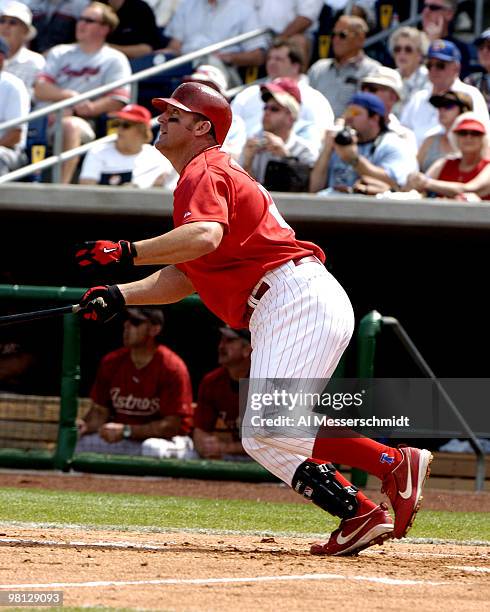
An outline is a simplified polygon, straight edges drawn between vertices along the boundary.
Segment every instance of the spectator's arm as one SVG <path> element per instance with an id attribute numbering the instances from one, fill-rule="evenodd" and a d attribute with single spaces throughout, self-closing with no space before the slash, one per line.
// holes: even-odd
<path id="1" fill-rule="evenodd" d="M 237 66 L 259 66 L 263 64 L 265 60 L 265 51 L 261 48 L 257 48 L 252 50 L 236 52 L 219 52 L 215 54 L 225 63 Z"/>
<path id="2" fill-rule="evenodd" d="M 67 99 L 79 94 L 77 91 L 61 88 L 54 83 L 41 77 L 35 82 L 34 89 L 35 96 L 38 100 L 55 102 Z"/>
<path id="3" fill-rule="evenodd" d="M 0 145 L 5 147 L 12 148 L 20 142 L 22 131 L 20 127 L 18 128 L 13 128 L 7 131 L 0 139 Z"/>
<path id="4" fill-rule="evenodd" d="M 306 17 L 302 16 L 298 16 L 292 21 L 291 21 L 281 33 L 277 36 L 282 39 L 285 39 L 294 35 L 303 33 L 306 30 L 312 25 L 312 20 Z"/>
<path id="5" fill-rule="evenodd" d="M 120 110 L 124 105 L 124 103 L 114 98 L 112 94 L 109 94 L 93 100 L 86 100 L 79 103 L 73 107 L 76 114 L 81 117 L 97 117 L 105 113 L 108 113 Z"/>
<path id="6" fill-rule="evenodd" d="M 79 184 L 82 185 L 96 185 L 97 183 L 98 182 L 94 179 L 87 179 L 89 178 L 84 179 L 80 178 L 82 179 L 79 179 Z"/>
<path id="7" fill-rule="evenodd" d="M 79 435 L 83 435 L 97 432 L 102 425 L 106 422 L 109 416 L 109 408 L 93 402 L 91 407 L 84 419 L 78 420 Z"/>
<path id="8" fill-rule="evenodd" d="M 164 53 L 166 52 L 171 53 L 177 56 L 181 54 L 182 46 L 182 41 L 179 40 L 175 38 L 172 38 L 165 48 L 161 49 L 160 51 Z"/>
<path id="9" fill-rule="evenodd" d="M 152 53 L 153 49 L 150 44 L 143 43 L 138 44 L 130 45 L 123 45 L 111 44 L 110 46 L 115 49 L 125 54 L 129 58 L 137 58 Z"/>
<path id="10" fill-rule="evenodd" d="M 424 140 L 421 145 L 418 151 L 417 156 L 417 160 L 419 168 L 423 168 L 426 157 L 429 150 L 431 146 L 433 141 L 433 137 L 429 137 Z"/>
<path id="11" fill-rule="evenodd" d="M 352 164 L 359 175 L 366 175 L 388 184 L 393 189 L 399 189 L 399 185 L 388 173 L 385 169 L 372 163 L 365 156 L 359 155 L 357 163 Z"/>
<path id="12" fill-rule="evenodd" d="M 242 157 L 241 164 L 245 171 L 255 178 L 253 174 L 252 169 L 253 161 L 258 150 L 260 146 L 260 142 L 259 138 L 255 137 L 250 137 L 246 142 L 242 152 Z"/>

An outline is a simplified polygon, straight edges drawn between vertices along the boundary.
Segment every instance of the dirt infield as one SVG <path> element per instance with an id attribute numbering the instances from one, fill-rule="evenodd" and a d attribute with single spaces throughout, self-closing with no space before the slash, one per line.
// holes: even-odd
<path id="1" fill-rule="evenodd" d="M 306 538 L 221 535 L 207 533 L 159 532 L 31 528 L 4 525 L 0 534 L 0 589 L 48 589 L 64 591 L 64 605 L 120 607 L 172 611 L 227 612 L 313 610 L 331 608 L 349 611 L 417 608 L 425 612 L 445 610 L 462 612 L 485 609 L 490 599 L 490 546 L 409 543 L 388 541 L 383 547 L 374 547 L 353 558 L 313 558 L 308 552 L 310 541 Z M 253 499 L 302 503 L 301 498 L 282 486 L 186 481 L 184 486 L 175 480 L 156 478 L 124 478 L 44 473 L 0 472 L 0 487 L 40 487 L 48 489 L 124 492 L 169 495 L 177 491 L 198 497 Z M 425 509 L 489 510 L 490 495 L 427 491 Z"/>
<path id="2" fill-rule="evenodd" d="M 124 607 L 144 609 L 226 612 L 263 611 L 309 611 L 318 609 L 377 610 L 417 608 L 426 612 L 455 610 L 462 612 L 484 610 L 490 598 L 490 548 L 477 546 L 423 545 L 390 542 L 366 551 L 356 558 L 318 558 L 308 555 L 308 540 L 298 538 L 262 538 L 258 536 L 222 536 L 205 534 L 153 533 L 31 529 L 11 528 L 0 537 L 0 586 L 17 585 L 10 588 L 43 588 L 64 591 L 64 605 Z M 146 550 L 137 546 L 152 547 Z"/>

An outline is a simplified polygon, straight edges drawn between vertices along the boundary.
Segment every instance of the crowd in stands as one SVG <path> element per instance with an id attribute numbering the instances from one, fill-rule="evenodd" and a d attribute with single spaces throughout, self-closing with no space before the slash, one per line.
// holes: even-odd
<path id="1" fill-rule="evenodd" d="M 201 57 L 170 76 L 161 76 L 161 89 L 189 79 L 207 84 L 228 97 L 233 109 L 233 123 L 223 147 L 257 180 L 271 190 L 334 194 L 357 193 L 369 196 L 394 192 L 467 199 L 467 189 L 458 191 L 454 185 L 469 182 L 483 172 L 490 155 L 486 148 L 490 102 L 490 28 L 474 38 L 460 34 L 470 16 L 458 11 L 458 0 L 419 0 L 419 24 L 398 25 L 409 17 L 409 3 L 396 0 L 254 0 L 106 0 L 101 2 L 86 0 L 0 0 L 0 122 L 6 121 L 129 76 L 142 60 L 149 65 L 193 52 L 233 36 L 266 27 L 270 32 Z M 131 100 L 130 86 L 118 86 L 108 93 L 66 108 L 62 122 L 62 148 L 67 151 L 115 130 L 117 137 L 112 143 L 96 144 L 83 160 L 73 157 L 62 165 L 61 181 L 65 183 L 125 185 L 174 189 L 177 176 L 163 157 L 151 154 L 150 118 L 157 112 L 146 99 Z M 0 131 L 0 175 L 26 164 L 26 124 L 19 128 Z M 454 187 L 442 190 L 438 184 L 448 180 L 444 164 L 453 159 Z M 49 117 L 46 138 L 49 147 L 53 144 L 57 124 L 54 115 Z M 460 116 L 472 111 L 473 129 L 458 129 Z M 386 29 L 389 37 L 366 47 L 368 36 Z M 465 140 L 474 140 L 473 157 Z M 481 188 L 470 197 L 480 198 Z"/>

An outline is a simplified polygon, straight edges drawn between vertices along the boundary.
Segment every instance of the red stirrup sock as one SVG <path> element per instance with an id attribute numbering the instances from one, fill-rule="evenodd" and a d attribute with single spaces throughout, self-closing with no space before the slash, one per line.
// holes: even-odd
<path id="1" fill-rule="evenodd" d="M 369 499 L 362 491 L 357 491 L 356 498 L 359 503 L 359 506 L 356 513 L 357 516 L 360 516 L 369 512 L 377 506 L 374 502 Z M 335 477 L 340 483 L 344 487 L 350 487 L 353 485 L 337 470 L 335 473 Z"/>
<path id="2" fill-rule="evenodd" d="M 401 452 L 397 449 L 380 443 L 365 437 L 344 437 L 330 438 L 317 436 L 312 453 L 314 459 L 357 468 L 361 469 L 377 477 L 381 480 L 398 465 L 402 458 Z"/>

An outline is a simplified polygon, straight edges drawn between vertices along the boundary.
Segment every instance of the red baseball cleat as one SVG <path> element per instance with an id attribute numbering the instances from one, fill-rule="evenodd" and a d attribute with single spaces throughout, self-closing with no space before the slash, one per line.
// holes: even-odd
<path id="1" fill-rule="evenodd" d="M 324 543 L 319 542 L 312 545 L 309 552 L 314 555 L 326 555 L 330 556 L 355 555 L 362 550 L 370 546 L 377 544 L 382 544 L 387 538 L 392 537 L 393 527 L 393 522 L 391 517 L 388 512 L 388 508 L 385 503 L 381 503 L 369 512 L 365 514 L 342 520 L 338 528 L 332 533 L 328 542 Z"/>
<path id="2" fill-rule="evenodd" d="M 427 450 L 423 450 L 411 447 L 400 446 L 399 449 L 402 455 L 402 461 L 384 478 L 381 491 L 389 496 L 395 515 L 395 525 L 393 535 L 394 539 L 404 537 L 412 525 L 422 502 L 422 490 L 426 479 L 430 472 L 430 464 L 433 458 L 432 454 Z"/>

